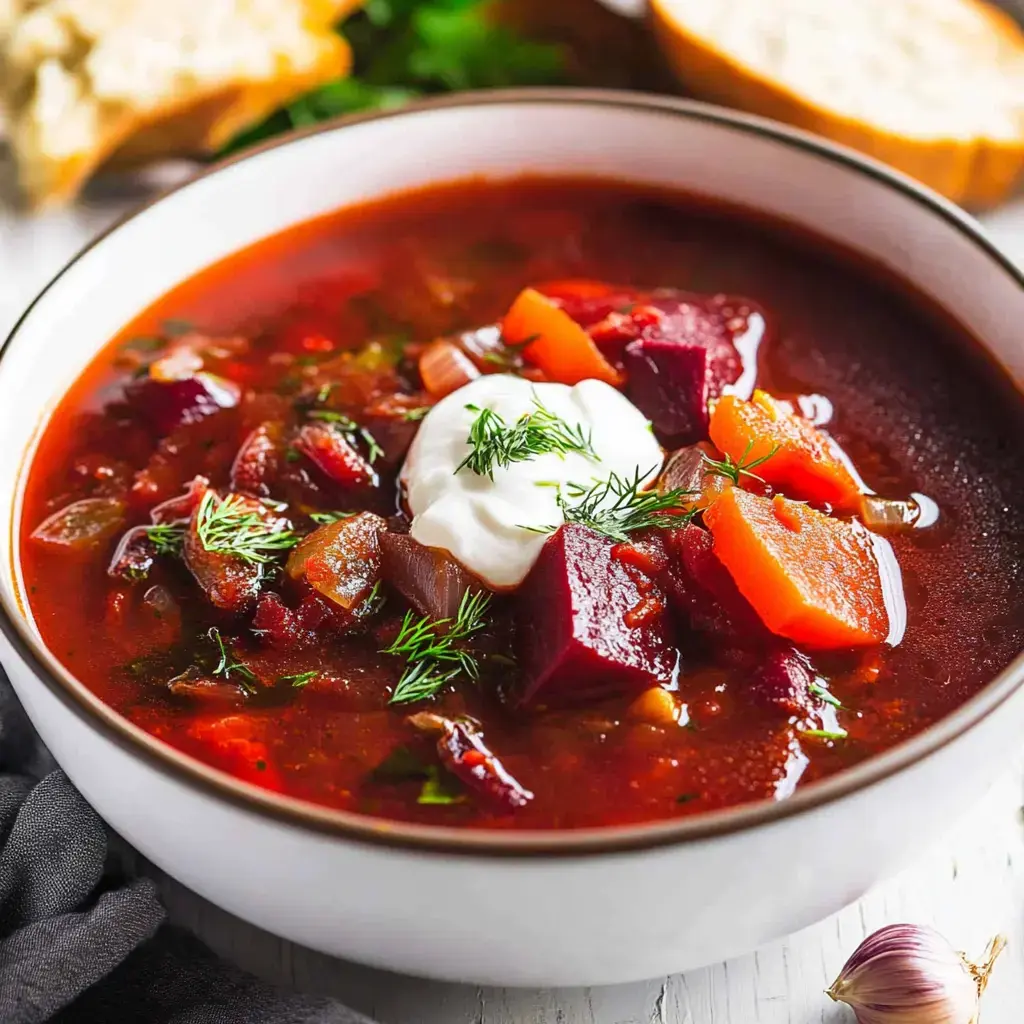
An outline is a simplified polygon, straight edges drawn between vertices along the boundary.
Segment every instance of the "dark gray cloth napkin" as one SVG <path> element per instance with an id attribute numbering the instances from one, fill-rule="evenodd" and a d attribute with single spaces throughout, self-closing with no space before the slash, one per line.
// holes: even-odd
<path id="1" fill-rule="evenodd" d="M 5 1024 L 113 1024 L 347 1024 L 372 1024 L 368 1018 L 328 1000 L 296 995 L 271 987 L 217 959 L 194 936 L 168 925 L 152 879 L 122 877 L 110 868 L 106 827 L 38 742 L 6 678 L 0 672 L 0 1023 Z"/>

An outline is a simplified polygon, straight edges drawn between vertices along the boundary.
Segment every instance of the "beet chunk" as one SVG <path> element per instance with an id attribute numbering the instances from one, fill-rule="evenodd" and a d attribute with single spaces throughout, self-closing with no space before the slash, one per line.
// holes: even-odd
<path id="1" fill-rule="evenodd" d="M 233 382 L 208 373 L 200 372 L 179 380 L 163 381 L 148 377 L 137 380 L 127 387 L 126 396 L 131 404 L 159 435 L 165 436 L 181 426 L 194 423 L 221 410 L 237 406 L 240 398 L 240 388 Z"/>
<path id="2" fill-rule="evenodd" d="M 785 716 L 805 716 L 811 711 L 813 702 L 810 687 L 813 680 L 813 675 L 806 661 L 793 649 L 775 650 L 766 656 L 752 678 L 749 692 L 752 701 L 767 711 L 776 711 Z"/>
<path id="3" fill-rule="evenodd" d="M 265 422 L 256 427 L 244 440 L 236 455 L 231 468 L 231 490 L 254 495 L 258 497 L 269 497 L 277 472 L 281 454 L 282 424 L 275 422 Z"/>
<path id="4" fill-rule="evenodd" d="M 748 303 L 730 300 L 723 296 L 703 297 L 671 294 L 651 297 L 647 302 L 662 313 L 658 321 L 645 327 L 640 337 L 625 348 L 624 362 L 629 376 L 628 393 L 630 398 L 652 422 L 659 437 L 669 448 L 697 443 L 708 437 L 708 401 L 721 395 L 725 386 L 735 384 L 744 372 L 744 362 L 735 344 L 738 338 L 747 334 L 753 309 Z"/>
<path id="5" fill-rule="evenodd" d="M 681 529 L 660 531 L 669 554 L 669 564 L 659 582 L 666 591 L 674 610 L 695 631 L 724 639 L 735 646 L 746 648 L 758 646 L 771 641 L 771 636 L 752 607 L 739 591 L 728 571 L 714 552 L 714 544 L 710 532 L 692 523 Z"/>
<path id="6" fill-rule="evenodd" d="M 670 644 L 664 610 L 650 611 L 655 586 L 638 580 L 612 554 L 614 542 L 583 525 L 565 524 L 545 543 L 538 560 L 515 595 L 518 650 L 523 679 L 520 703 L 569 703 L 609 693 L 640 691 L 670 677 L 678 654 Z M 649 609 L 642 617 L 629 615 L 643 604 Z M 641 620 L 631 628 L 630 618 Z"/>
<path id="7" fill-rule="evenodd" d="M 327 423 L 315 422 L 302 425 L 293 443 L 294 447 L 308 458 L 330 479 L 346 487 L 378 486 L 378 474 L 342 434 Z"/>

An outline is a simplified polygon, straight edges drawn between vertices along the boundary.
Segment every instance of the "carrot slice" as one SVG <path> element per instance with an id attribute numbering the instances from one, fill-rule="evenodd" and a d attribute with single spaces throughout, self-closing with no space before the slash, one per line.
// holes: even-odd
<path id="1" fill-rule="evenodd" d="M 749 463 L 767 457 L 756 469 L 757 475 L 777 489 L 797 498 L 818 503 L 828 503 L 839 509 L 853 511 L 857 509 L 861 493 L 860 484 L 843 460 L 842 452 L 831 438 L 797 413 L 789 402 L 776 399 L 764 391 L 756 389 L 749 403 L 729 394 L 717 401 L 710 417 L 710 436 L 715 445 L 735 462 Z"/>
<path id="2" fill-rule="evenodd" d="M 734 487 L 727 489 L 703 515 L 714 539 L 714 551 L 770 631 L 812 648 L 837 648 L 881 643 L 888 637 L 889 624 L 879 567 L 869 533 L 860 525 L 834 519 L 805 505 L 777 495 L 772 500 Z"/>
<path id="3" fill-rule="evenodd" d="M 524 345 L 523 354 L 528 361 L 540 367 L 549 380 L 571 385 L 586 379 L 598 379 L 615 386 L 622 382 L 621 376 L 603 356 L 585 330 L 555 303 L 534 289 L 528 287 L 519 294 L 503 321 L 502 332 L 507 345 Z"/>

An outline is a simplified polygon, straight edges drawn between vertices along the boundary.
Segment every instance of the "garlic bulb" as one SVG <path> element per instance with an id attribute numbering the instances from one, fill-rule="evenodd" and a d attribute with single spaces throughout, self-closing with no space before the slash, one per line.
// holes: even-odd
<path id="1" fill-rule="evenodd" d="M 983 964 L 975 965 L 958 952 L 934 929 L 907 924 L 895 924 L 880 929 L 864 940 L 849 959 L 827 993 L 833 1000 L 844 1002 L 851 1006 L 859 1024 L 977 1024 L 980 998 L 995 960 L 1007 942 L 999 935 L 988 945 Z"/>

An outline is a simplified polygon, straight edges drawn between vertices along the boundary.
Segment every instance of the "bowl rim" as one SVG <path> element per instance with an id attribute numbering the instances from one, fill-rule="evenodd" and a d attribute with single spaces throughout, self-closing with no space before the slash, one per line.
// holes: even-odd
<path id="1" fill-rule="evenodd" d="M 130 722 L 96 697 L 51 654 L 29 629 L 18 584 L 15 504 L 18 487 L 9 506 L 10 554 L 16 609 L 0 594 L 0 631 L 40 683 L 83 723 L 120 748 L 176 782 L 245 810 L 306 831 L 393 848 L 474 857 L 525 858 L 576 858 L 686 844 L 732 835 L 801 815 L 868 788 L 933 755 L 997 711 L 1024 683 L 1024 652 L 962 706 L 918 734 L 883 753 L 801 789 L 783 801 L 762 800 L 688 817 L 628 825 L 559 830 L 505 830 L 434 826 L 395 821 L 327 807 L 275 793 L 238 780 L 179 751 Z M 125 213 L 71 258 L 28 305 L 0 345 L 1 361 L 36 307 L 79 260 L 124 225 L 198 181 L 272 149 L 297 143 L 311 136 L 383 119 L 410 117 L 440 109 L 522 104 L 598 106 L 669 115 L 719 125 L 743 134 L 765 137 L 865 175 L 896 191 L 956 229 L 1024 292 L 1024 273 L 989 239 L 979 223 L 962 209 L 907 176 L 847 147 L 765 118 L 689 99 L 638 92 L 572 88 L 526 88 L 462 93 L 416 101 L 401 108 L 344 116 L 279 136 L 216 163 Z"/>

